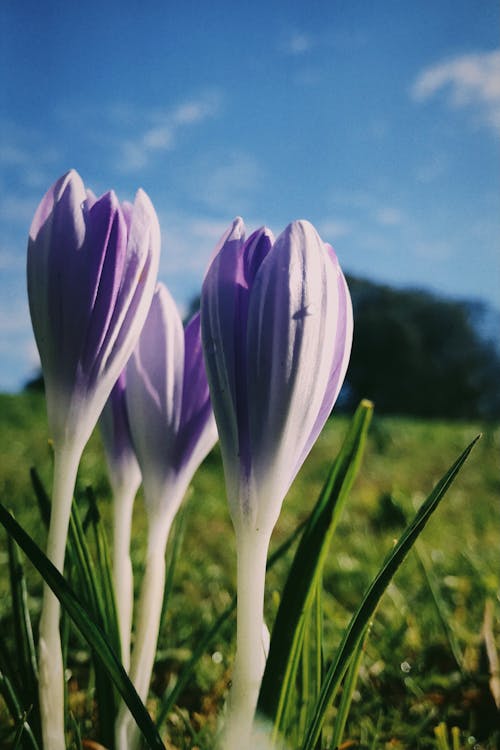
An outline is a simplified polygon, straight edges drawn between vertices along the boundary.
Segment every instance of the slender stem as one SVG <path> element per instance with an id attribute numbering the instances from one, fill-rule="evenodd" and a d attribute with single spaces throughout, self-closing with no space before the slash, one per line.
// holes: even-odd
<path id="1" fill-rule="evenodd" d="M 134 484 L 128 484 L 115 489 L 113 507 L 113 575 L 121 648 L 122 664 L 128 672 L 130 664 L 130 643 L 133 607 L 133 575 L 130 551 L 131 528 L 133 507 L 137 488 Z"/>
<path id="2" fill-rule="evenodd" d="M 162 609 L 165 581 L 165 549 L 173 518 L 173 514 L 165 518 L 157 519 L 150 518 L 146 565 L 137 607 L 138 615 L 134 648 L 132 653 L 129 676 L 141 700 L 146 703 L 155 657 Z M 122 704 L 117 718 L 115 732 L 116 750 L 133 750 L 137 748 L 140 736 L 137 726 L 126 706 Z"/>
<path id="3" fill-rule="evenodd" d="M 228 714 L 222 740 L 223 750 L 247 750 L 250 746 L 252 727 L 261 681 L 265 665 L 265 656 L 263 644 L 264 619 L 263 614 L 266 563 L 270 534 L 246 529 L 237 534 L 237 647 L 233 671 L 232 686 L 228 703 Z"/>
<path id="4" fill-rule="evenodd" d="M 52 750 L 65 750 L 64 713 L 64 671 L 59 627 L 60 607 L 58 599 L 45 583 L 39 631 L 39 694 L 43 744 L 44 748 Z M 66 544 L 72 499 L 81 452 L 71 447 L 55 445 L 54 454 L 54 472 L 51 516 L 46 550 L 47 556 L 59 571 L 63 571 Z"/>

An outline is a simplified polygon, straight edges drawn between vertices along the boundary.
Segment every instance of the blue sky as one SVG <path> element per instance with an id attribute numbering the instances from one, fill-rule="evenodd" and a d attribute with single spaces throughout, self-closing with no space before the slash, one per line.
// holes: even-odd
<path id="1" fill-rule="evenodd" d="M 337 0 L 225 2 L 159 1 L 44 2 L 3 0 L 0 9 L 0 390 L 15 390 L 36 370 L 37 356 L 30 325 L 25 286 L 26 238 L 33 213 L 43 193 L 56 178 L 73 166 L 96 193 L 113 187 L 121 199 L 131 199 L 139 185 L 149 193 L 158 213 L 162 231 L 161 277 L 182 307 L 197 291 L 214 243 L 235 215 L 242 215 L 249 229 L 265 223 L 278 233 L 290 220 L 307 217 L 334 246 L 345 270 L 401 286 L 421 286 L 448 295 L 480 298 L 498 305 L 500 293 L 500 7 L 497 0 Z"/>

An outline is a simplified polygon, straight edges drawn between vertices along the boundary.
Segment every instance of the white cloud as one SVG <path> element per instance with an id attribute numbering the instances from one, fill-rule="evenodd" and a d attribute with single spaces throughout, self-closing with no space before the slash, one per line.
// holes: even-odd
<path id="1" fill-rule="evenodd" d="M 286 54 L 294 56 L 302 55 L 307 52 L 312 48 L 314 43 L 312 38 L 310 35 L 300 31 L 293 31 L 288 34 L 281 44 L 280 49 Z"/>
<path id="2" fill-rule="evenodd" d="M 30 224 L 39 199 L 19 197 L 13 194 L 3 196 L 0 200 L 0 218 L 7 222 L 16 223 L 20 223 L 24 225 L 28 228 Z"/>
<path id="3" fill-rule="evenodd" d="M 449 104 L 455 108 L 475 108 L 483 123 L 500 132 L 500 49 L 490 52 L 469 54 L 450 59 L 424 69 L 417 77 L 411 89 L 411 95 L 416 102 L 423 102 L 443 90 L 447 91 Z"/>
<path id="4" fill-rule="evenodd" d="M 159 214 L 162 238 L 161 271 L 167 277 L 172 274 L 183 273 L 193 274 L 193 278 L 201 279 L 214 247 L 230 223 L 230 219 L 225 220 L 206 217 L 180 215 L 176 213 Z"/>
<path id="5" fill-rule="evenodd" d="M 437 180 L 446 174 L 449 164 L 448 158 L 443 154 L 437 154 L 432 157 L 423 161 L 417 168 L 415 171 L 415 176 L 418 182 L 425 184 L 429 184 Z"/>
<path id="6" fill-rule="evenodd" d="M 389 227 L 390 226 L 396 226 L 401 225 L 404 221 L 404 214 L 398 209 L 391 206 L 383 206 L 376 209 L 374 213 L 374 217 L 377 223 L 383 226 Z"/>
<path id="7" fill-rule="evenodd" d="M 0 249 L 0 272 L 24 272 L 26 261 L 24 255 L 22 257 L 18 252 L 17 254 L 9 250 Z"/>
<path id="8" fill-rule="evenodd" d="M 197 160 L 186 166 L 186 186 L 196 200 L 201 202 L 209 210 L 218 214 L 232 216 L 240 214 L 248 214 L 252 209 L 253 197 L 265 178 L 264 169 L 252 154 L 237 150 L 230 150 L 216 155 L 204 154 Z"/>
<path id="9" fill-rule="evenodd" d="M 119 160 L 117 165 L 120 170 L 125 172 L 134 171 L 147 165 L 155 154 L 171 150 L 175 147 L 178 138 L 184 130 L 216 116 L 220 112 L 221 95 L 216 92 L 208 92 L 195 99 L 185 101 L 173 108 L 162 110 L 156 110 L 143 114 L 142 121 L 149 122 L 147 127 L 139 131 L 135 138 L 125 138 L 120 145 L 120 151 Z"/>
<path id="10" fill-rule="evenodd" d="M 417 257 L 434 262 L 442 262 L 451 260 L 453 256 L 453 248 L 449 242 L 442 240 L 434 240 L 430 239 L 417 241 L 414 246 L 414 252 Z"/>
<path id="11" fill-rule="evenodd" d="M 351 233 L 352 229 L 349 223 L 342 220 L 337 220 L 327 219 L 320 222 L 317 228 L 320 235 L 325 242 L 332 242 Z"/>

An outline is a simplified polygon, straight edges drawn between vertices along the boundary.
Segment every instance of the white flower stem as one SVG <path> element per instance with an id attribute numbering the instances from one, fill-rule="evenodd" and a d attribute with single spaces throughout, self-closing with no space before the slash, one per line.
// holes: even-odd
<path id="1" fill-rule="evenodd" d="M 162 609 L 165 581 L 165 549 L 174 516 L 158 519 L 150 517 L 146 565 L 137 606 L 138 615 L 135 641 L 131 659 L 129 676 L 144 704 L 147 698 L 154 664 Z M 117 718 L 115 730 L 116 750 L 135 750 L 138 746 L 140 735 L 136 724 L 126 705 L 122 703 Z"/>
<path id="2" fill-rule="evenodd" d="M 263 641 L 264 617 L 263 613 L 266 565 L 270 534 L 246 529 L 237 534 L 237 645 L 232 680 L 232 685 L 228 703 L 228 713 L 222 740 L 223 750 L 247 750 L 250 746 L 252 728 L 265 661 Z"/>
<path id="3" fill-rule="evenodd" d="M 130 665 L 130 643 L 133 607 L 133 574 L 130 553 L 130 547 L 132 515 L 136 491 L 136 484 L 129 484 L 115 489 L 113 507 L 113 575 L 121 648 L 122 663 L 127 672 Z"/>
<path id="4" fill-rule="evenodd" d="M 60 611 L 59 602 L 49 586 L 45 583 L 39 631 L 39 695 L 43 742 L 43 747 L 49 750 L 65 750 L 64 713 L 64 671 L 59 627 Z M 73 447 L 55 445 L 54 453 L 54 471 L 51 514 L 46 553 L 49 559 L 59 571 L 63 570 L 69 520 L 74 489 L 81 452 Z"/>

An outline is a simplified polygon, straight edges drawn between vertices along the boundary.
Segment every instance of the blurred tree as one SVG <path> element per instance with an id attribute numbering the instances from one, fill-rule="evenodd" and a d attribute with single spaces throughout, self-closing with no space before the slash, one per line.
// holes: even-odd
<path id="1" fill-rule="evenodd" d="M 500 412 L 500 357 L 494 343 L 483 336 L 479 325 L 487 310 L 485 306 L 438 297 L 428 292 L 417 290 L 400 290 L 353 277 L 348 277 L 354 308 L 355 329 L 352 356 L 347 376 L 349 408 L 364 396 L 373 400 L 379 413 L 407 414 L 428 417 L 461 417 L 468 418 L 498 416 Z"/>
<path id="2" fill-rule="evenodd" d="M 363 397 L 373 399 L 378 413 L 401 414 L 428 417 L 473 418 L 494 418 L 500 416 L 500 355 L 492 337 L 498 334 L 498 316 L 485 303 L 445 299 L 421 290 L 396 289 L 352 276 L 347 276 L 354 309 L 354 337 L 352 354 L 346 381 L 338 400 L 337 409 L 351 411 Z M 185 323 L 199 310 L 200 297 L 196 296 L 190 301 L 185 318 Z M 43 389 L 42 375 L 27 383 L 26 388 Z"/>

